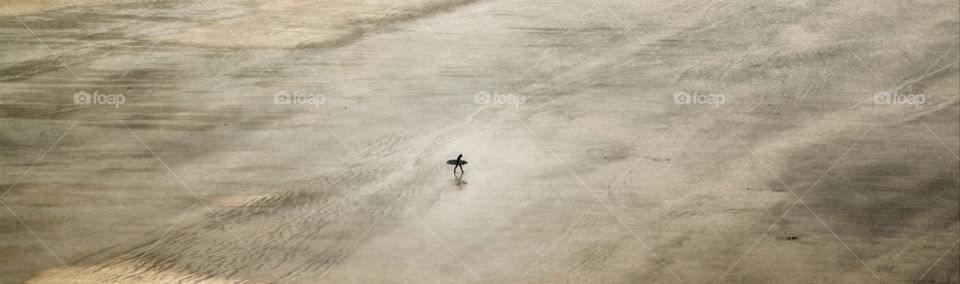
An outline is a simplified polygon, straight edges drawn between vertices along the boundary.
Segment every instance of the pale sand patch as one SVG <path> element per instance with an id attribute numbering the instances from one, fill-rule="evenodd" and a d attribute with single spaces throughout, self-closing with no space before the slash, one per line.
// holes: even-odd
<path id="1" fill-rule="evenodd" d="M 784 28 L 780 38 L 790 46 L 794 47 L 794 52 L 798 53 L 809 52 L 830 45 L 837 40 L 826 31 L 821 29 L 820 31 L 812 31 L 810 25 L 798 24 L 794 24 Z"/>
<path id="2" fill-rule="evenodd" d="M 269 195 L 261 194 L 246 194 L 242 195 L 226 195 L 210 196 L 208 197 L 209 201 L 207 201 L 208 205 L 213 206 L 219 207 L 238 206 L 242 206 L 248 204 L 261 198 L 269 197 Z"/>
<path id="3" fill-rule="evenodd" d="M 38 284 L 43 283 L 145 283 L 170 283 L 182 281 L 201 281 L 204 283 L 232 283 L 245 282 L 245 280 L 227 278 L 219 276 L 211 276 L 207 277 L 186 272 L 177 271 L 176 269 L 158 269 L 144 270 L 142 266 L 129 261 L 126 261 L 103 268 L 95 267 L 85 267 L 77 268 L 85 273 L 78 273 L 77 270 L 69 270 L 65 268 L 50 269 L 42 272 L 37 277 L 27 281 L 26 283 Z M 137 279 L 121 278 L 112 278 L 113 275 L 136 275 Z M 105 278 L 111 278 L 111 280 L 105 280 Z"/>
<path id="4" fill-rule="evenodd" d="M 313 1 L 295 0 L 280 0 L 278 1 L 255 1 L 252 10 L 240 16 L 173 33 L 151 37 L 147 39 L 178 44 L 209 47 L 290 48 L 305 46 L 326 47 L 324 46 L 338 46 L 360 37 L 367 28 L 381 24 L 415 17 L 469 2 L 469 0 L 380 0 L 358 1 L 326 0 Z"/>
<path id="5" fill-rule="evenodd" d="M 473 0 L 378 0 L 356 1 L 330 0 L 289 0 L 269 1 L 257 0 L 245 5 L 252 8 L 243 15 L 187 29 L 145 38 L 146 40 L 194 46 L 212 47 L 269 48 L 291 48 L 303 46 L 325 47 L 342 45 L 361 36 L 366 29 L 377 25 L 416 17 L 468 3 Z M 0 6 L 6 15 L 21 15 L 75 6 L 85 6 L 108 5 L 141 2 L 137 0 L 4 0 Z"/>
<path id="6" fill-rule="evenodd" d="M 4 15 L 21 15 L 75 6 L 86 6 L 107 5 L 140 2 L 140 0 L 2 0 L 0 3 Z"/>

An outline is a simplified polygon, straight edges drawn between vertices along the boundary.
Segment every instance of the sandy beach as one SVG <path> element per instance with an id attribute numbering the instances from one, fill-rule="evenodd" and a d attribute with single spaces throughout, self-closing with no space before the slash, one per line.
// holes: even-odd
<path id="1" fill-rule="evenodd" d="M 0 191 L 0 283 L 900 283 L 960 283 L 960 6 L 954 1 L 664 1 L 440 1 L 166 0 L 101 2 L 0 0 Z M 445 162 L 461 154 L 469 162 L 460 176 Z"/>

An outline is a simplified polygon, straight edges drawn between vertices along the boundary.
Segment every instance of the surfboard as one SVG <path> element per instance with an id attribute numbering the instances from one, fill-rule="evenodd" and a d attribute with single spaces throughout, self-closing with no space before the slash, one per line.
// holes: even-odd
<path id="1" fill-rule="evenodd" d="M 448 160 L 446 163 L 450 165 L 457 165 L 457 160 Z M 464 165 L 468 163 L 467 162 L 466 160 L 460 160 L 460 165 Z"/>

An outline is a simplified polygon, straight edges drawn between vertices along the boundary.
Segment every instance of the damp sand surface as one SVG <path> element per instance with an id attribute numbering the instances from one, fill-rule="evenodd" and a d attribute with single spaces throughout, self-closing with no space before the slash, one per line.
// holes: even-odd
<path id="1" fill-rule="evenodd" d="M 949 1 L 602 1 L 364 1 L 222 1 L 161 1 L 57 6 L 17 11 L 9 0 L 0 20 L 0 189 L 5 190 L 0 218 L 0 282 L 62 283 L 225 282 L 441 283 L 676 282 L 958 282 L 959 109 L 957 4 Z M 124 94 L 121 105 L 74 104 L 75 93 Z M 924 104 L 874 104 L 875 93 L 924 94 Z M 275 104 L 276 93 L 323 96 L 323 104 Z M 462 153 L 469 162 L 458 177 L 445 162 Z M 698 104 L 719 96 L 723 104 Z"/>

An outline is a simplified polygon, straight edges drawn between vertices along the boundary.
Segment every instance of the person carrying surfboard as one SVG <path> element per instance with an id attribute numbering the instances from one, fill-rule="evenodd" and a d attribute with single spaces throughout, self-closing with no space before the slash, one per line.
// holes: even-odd
<path id="1" fill-rule="evenodd" d="M 454 173 L 456 173 L 457 168 L 459 167 L 462 174 L 464 171 L 462 165 L 466 164 L 467 162 L 464 160 L 462 160 L 462 154 L 460 154 L 457 158 L 456 160 L 448 160 L 447 163 L 450 164 L 455 165 L 454 169 Z"/>
<path id="2" fill-rule="evenodd" d="M 454 173 L 459 166 L 460 169 L 462 174 L 463 172 L 462 162 L 461 159 L 463 155 L 461 154 L 459 154 L 457 160 L 456 159 L 456 164 L 454 169 Z"/>

